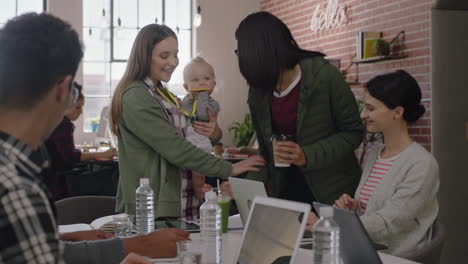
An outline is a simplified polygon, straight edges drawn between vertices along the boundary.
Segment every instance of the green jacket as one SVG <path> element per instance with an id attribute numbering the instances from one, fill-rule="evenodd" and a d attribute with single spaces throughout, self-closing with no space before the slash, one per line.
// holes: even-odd
<path id="1" fill-rule="evenodd" d="M 130 83 L 122 98 L 122 117 L 119 123 L 119 162 L 120 178 L 117 193 L 117 200 L 116 211 L 121 212 L 135 213 L 135 192 L 139 185 L 139 179 L 143 177 L 149 178 L 150 184 L 154 192 L 155 217 L 166 216 L 180 216 L 181 206 L 181 183 L 180 168 L 184 168 L 197 171 L 207 176 L 225 178 L 231 175 L 232 164 L 217 158 L 197 148 L 178 134 L 161 103 L 150 91 L 142 80 Z"/>
<path id="2" fill-rule="evenodd" d="M 331 204 L 343 193 L 353 195 L 361 177 L 361 171 L 354 153 L 361 141 L 363 136 L 364 128 L 358 112 L 358 108 L 354 95 L 338 70 L 321 57 L 305 58 L 300 63 L 302 74 L 298 107 L 296 140 L 304 152 L 307 162 L 301 169 L 309 187 L 316 200 L 324 203 Z M 287 170 L 275 168 L 273 160 L 271 140 L 272 132 L 270 96 L 265 96 L 250 86 L 248 102 L 252 116 L 253 125 L 258 138 L 260 154 L 266 159 L 267 164 L 259 173 L 253 172 L 248 174 L 246 178 L 265 182 L 269 196 L 280 197 L 286 188 L 288 179 Z"/>

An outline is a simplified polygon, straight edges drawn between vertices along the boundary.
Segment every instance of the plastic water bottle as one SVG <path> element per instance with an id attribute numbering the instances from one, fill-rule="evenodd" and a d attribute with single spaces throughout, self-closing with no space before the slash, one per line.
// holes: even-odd
<path id="1" fill-rule="evenodd" d="M 221 209 L 217 203 L 217 197 L 215 192 L 211 191 L 205 193 L 205 202 L 200 208 L 201 230 L 200 236 L 201 240 L 202 258 L 202 264 L 221 264 Z"/>
<path id="2" fill-rule="evenodd" d="M 149 185 L 149 178 L 141 178 L 139 187 L 136 191 L 136 230 L 138 234 L 146 234 L 152 232 L 154 229 L 154 210 L 153 195 L 154 195 L 153 191 Z"/>
<path id="3" fill-rule="evenodd" d="M 314 262 L 312 263 L 319 264 L 340 264 L 339 241 L 339 227 L 333 219 L 333 207 L 320 207 L 320 220 L 316 222 L 313 228 L 313 248 Z"/>

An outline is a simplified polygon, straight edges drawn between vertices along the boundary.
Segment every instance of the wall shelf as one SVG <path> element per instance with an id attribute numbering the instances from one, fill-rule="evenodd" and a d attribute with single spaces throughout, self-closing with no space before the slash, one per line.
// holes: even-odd
<path id="1" fill-rule="evenodd" d="M 350 65 L 345 69 L 341 72 L 345 75 L 349 72 L 350 68 L 354 65 L 356 66 L 355 80 L 347 80 L 349 85 L 360 85 L 361 83 L 359 79 L 359 64 L 365 64 L 376 63 L 385 61 L 403 59 L 407 57 L 404 53 L 405 31 L 401 31 L 389 42 L 390 48 L 390 55 L 386 56 L 378 56 L 369 58 L 361 59 L 356 59 L 357 53 L 352 56 Z"/>
<path id="2" fill-rule="evenodd" d="M 356 64 L 363 63 L 374 63 L 383 61 L 401 59 L 406 58 L 406 56 L 404 55 L 393 55 L 395 56 L 389 55 L 391 56 L 378 56 L 364 59 L 358 60 L 353 60 L 352 62 Z"/>

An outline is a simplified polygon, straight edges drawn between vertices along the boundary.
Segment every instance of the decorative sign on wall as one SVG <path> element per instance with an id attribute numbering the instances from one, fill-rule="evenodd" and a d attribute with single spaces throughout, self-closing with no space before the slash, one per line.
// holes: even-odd
<path id="1" fill-rule="evenodd" d="M 322 9 L 322 4 L 318 4 L 312 16 L 311 21 L 310 28 L 313 33 L 325 30 L 334 28 L 347 23 L 348 20 L 346 12 L 346 7 L 343 5 L 339 5 L 339 0 L 328 0 L 328 3 L 324 4 Z"/>

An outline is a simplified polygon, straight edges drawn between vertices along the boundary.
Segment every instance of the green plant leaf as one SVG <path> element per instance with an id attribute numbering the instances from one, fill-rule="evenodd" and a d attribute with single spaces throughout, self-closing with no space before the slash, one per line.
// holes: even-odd
<path id="1" fill-rule="evenodd" d="M 229 133 L 233 136 L 236 147 L 247 146 L 249 143 L 254 133 L 252 123 L 251 117 L 250 113 L 247 113 L 244 118 L 242 123 L 236 122 L 233 123 L 228 129 Z"/>

